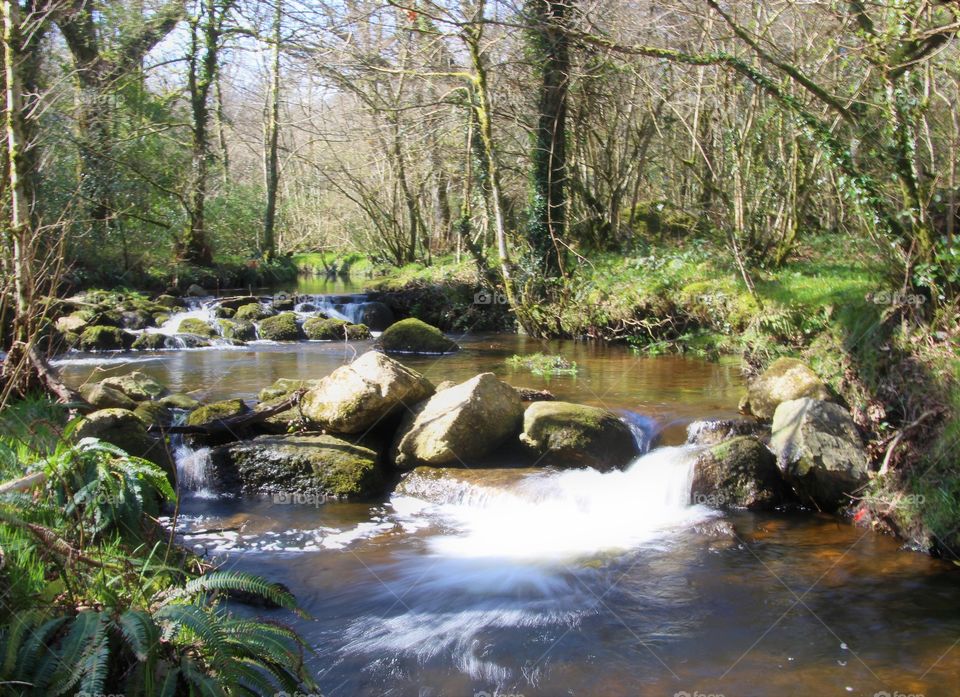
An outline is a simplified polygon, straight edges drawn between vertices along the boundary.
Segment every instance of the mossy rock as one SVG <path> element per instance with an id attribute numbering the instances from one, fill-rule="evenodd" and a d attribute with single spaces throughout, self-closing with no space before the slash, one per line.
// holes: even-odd
<path id="1" fill-rule="evenodd" d="M 130 348 L 135 338 L 134 335 L 114 326 L 94 325 L 86 328 L 80 335 L 79 346 L 83 351 L 120 350 Z"/>
<path id="2" fill-rule="evenodd" d="M 218 318 L 230 319 L 235 316 L 236 310 L 232 308 L 223 306 L 217 306 L 214 311 L 214 316 Z"/>
<path id="3" fill-rule="evenodd" d="M 177 333 L 191 334 L 207 338 L 212 338 L 217 336 L 216 330 L 206 322 L 197 318 L 185 318 L 178 324 Z"/>
<path id="4" fill-rule="evenodd" d="M 295 314 L 291 312 L 285 312 L 278 315 L 262 320 L 259 326 L 259 336 L 261 339 L 274 341 L 298 341 L 301 337 L 300 329 L 296 322 L 297 318 Z"/>
<path id="5" fill-rule="evenodd" d="M 161 326 L 166 323 L 170 319 L 171 315 L 166 312 L 158 312 L 153 314 L 153 318 L 155 326 Z"/>
<path id="6" fill-rule="evenodd" d="M 162 294 L 154 300 L 156 304 L 169 309 L 172 309 L 180 306 L 180 300 L 172 295 L 166 294 Z"/>
<path id="7" fill-rule="evenodd" d="M 100 381 L 101 384 L 118 390 L 137 402 L 158 399 L 169 392 L 163 384 L 151 377 L 139 371 L 135 371 L 126 375 L 108 377 Z"/>
<path id="8" fill-rule="evenodd" d="M 196 408 L 187 418 L 187 425 L 194 426 L 202 425 L 219 420 L 223 420 L 246 413 L 249 409 L 242 399 L 231 399 L 216 402 Z"/>
<path id="9" fill-rule="evenodd" d="M 362 340 L 369 339 L 371 335 L 369 328 L 362 324 L 352 324 L 340 319 L 328 319 L 316 317 L 304 321 L 303 330 L 309 340 Z"/>
<path id="10" fill-rule="evenodd" d="M 220 299 L 219 304 L 219 308 L 227 309 L 235 311 L 242 307 L 254 304 L 258 305 L 259 303 L 257 297 L 248 295 L 249 296 L 240 296 Z"/>
<path id="11" fill-rule="evenodd" d="M 754 436 L 740 436 L 712 446 L 698 456 L 694 466 L 694 477 L 691 489 L 691 502 L 719 508 L 746 508 L 752 510 L 769 510 L 785 502 L 789 497 L 789 488 L 784 481 L 773 454 Z"/>
<path id="12" fill-rule="evenodd" d="M 253 302 L 241 306 L 236 309 L 233 318 L 238 321 L 258 321 L 267 317 L 271 316 L 272 313 L 267 310 L 257 302 Z"/>
<path id="13" fill-rule="evenodd" d="M 152 436 L 147 431 L 143 420 L 132 411 L 118 408 L 111 408 L 96 411 L 88 415 L 81 421 L 74 434 L 75 438 L 95 437 L 115 445 L 131 455 L 149 460 L 160 466 L 172 479 L 173 475 L 173 466 L 163 440 Z"/>
<path id="14" fill-rule="evenodd" d="M 294 297 L 278 297 L 274 298 L 271 304 L 272 309 L 277 312 L 283 312 L 293 310 L 296 304 Z"/>
<path id="15" fill-rule="evenodd" d="M 255 327 L 252 322 L 231 320 L 232 319 L 218 319 L 217 323 L 221 331 L 221 335 L 225 338 L 240 341 L 248 341 L 255 340 L 257 336 Z"/>
<path id="16" fill-rule="evenodd" d="M 138 350 L 159 350 L 168 348 L 167 341 L 169 337 L 163 334 L 155 333 L 142 333 L 133 341 L 132 348 Z"/>
<path id="17" fill-rule="evenodd" d="M 135 410 L 138 403 L 119 390 L 99 383 L 93 383 L 84 385 L 79 388 L 80 395 L 89 403 L 98 409 L 118 408 L 128 410 Z"/>
<path id="18" fill-rule="evenodd" d="M 70 333 L 77 334 L 88 326 L 88 320 L 74 314 L 73 315 L 65 316 L 58 318 L 55 323 L 56 329 L 64 334 Z"/>
<path id="19" fill-rule="evenodd" d="M 135 414 L 148 425 L 160 425 L 167 426 L 172 424 L 174 418 L 173 411 L 168 407 L 159 402 L 143 402 L 134 409 Z"/>
<path id="20" fill-rule="evenodd" d="M 369 498 L 383 493 L 385 480 L 379 464 L 379 455 L 373 450 L 332 435 L 268 435 L 214 449 L 211 453 L 212 471 L 210 475 L 211 484 L 217 490 L 239 493 L 257 493 L 288 494 L 291 502 L 313 503 L 324 497 Z"/>
<path id="21" fill-rule="evenodd" d="M 298 389 L 313 387 L 317 381 L 312 381 L 284 378 L 279 378 L 270 386 L 260 390 L 258 397 L 261 402 L 273 400 L 287 395 Z"/>
<path id="22" fill-rule="evenodd" d="M 773 363 L 757 378 L 749 384 L 748 391 L 740 403 L 740 409 L 743 413 L 750 414 L 761 420 L 768 421 L 772 419 L 777 408 L 781 403 L 803 398 L 809 398 L 817 400 L 830 400 L 830 394 L 825 384 L 815 372 L 801 361 L 793 358 L 780 358 Z"/>
<path id="23" fill-rule="evenodd" d="M 612 412 L 600 408 L 557 401 L 541 401 L 533 403 L 524 411 L 523 430 L 519 440 L 538 454 L 540 464 L 549 464 L 561 467 L 590 467 L 603 471 L 624 468 L 640 453 L 631 429 Z"/>
<path id="24" fill-rule="evenodd" d="M 122 321 L 124 328 L 135 330 L 141 330 L 154 325 L 155 321 L 152 315 L 146 311 L 137 309 L 126 311 L 122 314 Z"/>
<path id="25" fill-rule="evenodd" d="M 199 401 L 183 393 L 175 393 L 162 397 L 159 401 L 160 404 L 167 407 L 186 410 L 193 410 L 200 406 Z"/>
<path id="26" fill-rule="evenodd" d="M 445 336 L 440 330 L 416 318 L 409 318 L 397 322 L 384 331 L 380 338 L 380 345 L 386 353 L 432 354 L 452 353 L 460 349 L 459 345 Z"/>
<path id="27" fill-rule="evenodd" d="M 109 310 L 101 310 L 94 315 L 90 320 L 90 324 L 100 326 L 106 326 L 120 328 L 124 328 L 124 321 L 123 316 L 119 311 Z"/>

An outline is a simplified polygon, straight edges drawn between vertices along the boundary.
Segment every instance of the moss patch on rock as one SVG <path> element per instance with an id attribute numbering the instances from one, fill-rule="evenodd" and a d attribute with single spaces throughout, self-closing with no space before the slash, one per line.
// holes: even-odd
<path id="1" fill-rule="evenodd" d="M 217 332 L 206 322 L 197 318 L 185 318 L 178 324 L 177 333 L 191 334 L 207 338 L 211 338 L 217 336 Z"/>
<path id="2" fill-rule="evenodd" d="M 434 354 L 450 353 L 459 350 L 460 346 L 447 337 L 438 329 L 416 318 L 408 318 L 392 325 L 380 336 L 380 344 L 384 351 L 391 353 Z"/>
<path id="3" fill-rule="evenodd" d="M 296 341 L 301 338 L 300 328 L 297 324 L 297 318 L 295 314 L 291 312 L 285 312 L 275 316 L 266 318 L 262 320 L 259 326 L 259 335 L 261 339 L 275 341 Z"/>
<path id="4" fill-rule="evenodd" d="M 216 402 L 203 406 L 199 407 L 192 412 L 187 419 L 187 425 L 196 426 L 201 425 L 218 420 L 223 420 L 246 413 L 249 409 L 242 399 L 231 399 Z"/>
<path id="5" fill-rule="evenodd" d="M 315 340 L 362 340 L 369 339 L 371 335 L 369 328 L 362 324 L 353 324 L 341 319 L 313 317 L 304 322 L 303 329 L 308 339 Z"/>

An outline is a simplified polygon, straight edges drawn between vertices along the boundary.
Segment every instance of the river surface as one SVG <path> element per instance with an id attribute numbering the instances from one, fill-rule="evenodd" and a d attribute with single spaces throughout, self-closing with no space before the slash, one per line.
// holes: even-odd
<path id="1" fill-rule="evenodd" d="M 179 530 L 226 528 L 225 532 L 185 537 L 186 543 L 234 568 L 249 570 L 287 584 L 311 617 L 293 622 L 316 653 L 310 658 L 325 696 L 476 697 L 500 695 L 613 697 L 643 695 L 926 695 L 960 695 L 960 568 L 902 549 L 895 540 L 815 513 L 767 514 L 727 513 L 688 504 L 690 451 L 683 444 L 686 425 L 694 419 L 733 416 L 743 386 L 736 363 L 710 363 L 676 357 L 638 358 L 626 349 L 562 341 L 541 342 L 511 335 L 458 336 L 464 351 L 450 356 L 403 359 L 434 381 L 466 379 L 488 369 L 512 384 L 549 389 L 562 399 L 617 409 L 646 432 L 654 448 L 624 472 L 549 472 L 439 489 L 423 495 L 396 495 L 370 503 L 287 504 L 266 499 L 232 499 L 194 492 L 183 493 Z M 320 378 L 370 347 L 368 343 L 304 343 L 71 357 L 59 364 L 70 384 L 138 369 L 204 401 L 238 396 L 249 399 L 277 377 Z M 580 373 L 548 380 L 506 367 L 506 356 L 537 351 L 561 353 L 578 364 Z M 719 520 L 733 524 L 733 535 L 710 534 Z"/>

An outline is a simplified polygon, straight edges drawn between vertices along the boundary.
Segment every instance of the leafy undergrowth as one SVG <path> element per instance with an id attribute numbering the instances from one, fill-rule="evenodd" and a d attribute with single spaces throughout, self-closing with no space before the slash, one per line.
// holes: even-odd
<path id="1" fill-rule="evenodd" d="M 576 375 L 578 371 L 577 364 L 559 355 L 550 355 L 539 353 L 525 355 L 514 355 L 506 359 L 507 365 L 515 369 L 526 370 L 536 375 L 544 376 L 557 375 Z"/>
<path id="2" fill-rule="evenodd" d="M 0 496 L 0 658 L 0 695 L 95 694 L 107 693 L 173 695 L 276 694 L 280 691 L 311 691 L 314 686 L 304 667 L 305 645 L 293 631 L 279 624 L 236 616 L 224 609 L 221 601 L 232 594 L 261 598 L 275 606 L 297 611 L 293 597 L 281 587 L 246 573 L 219 571 L 172 544 L 154 519 L 162 504 L 175 498 L 166 475 L 159 467 L 90 437 L 73 443 L 74 423 L 67 423 L 61 409 L 39 398 L 8 406 L 0 412 L 0 471 L 5 491 Z M 24 475 L 38 475 L 25 484 Z"/>

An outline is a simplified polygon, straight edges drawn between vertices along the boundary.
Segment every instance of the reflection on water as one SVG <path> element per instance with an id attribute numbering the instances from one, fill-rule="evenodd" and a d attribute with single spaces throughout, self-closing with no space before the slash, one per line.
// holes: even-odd
<path id="1" fill-rule="evenodd" d="M 326 697 L 522 695 L 531 696 L 742 695 L 956 695 L 960 689 L 960 570 L 922 555 L 900 551 L 896 542 L 824 515 L 727 513 L 734 534 L 715 534 L 717 514 L 672 497 L 688 475 L 681 448 L 657 448 L 626 472 L 544 472 L 477 484 L 474 489 L 406 495 L 370 504 L 285 505 L 266 499 L 183 499 L 179 529 L 208 531 L 183 538 L 200 552 L 288 584 L 313 618 L 294 622 L 317 653 L 311 660 Z M 636 412 L 667 428 L 660 442 L 680 442 L 684 423 L 695 418 L 733 415 L 742 385 L 736 365 L 718 365 L 671 357 L 638 359 L 623 348 L 564 342 L 539 342 L 512 335 L 466 336 L 460 355 L 403 360 L 438 382 L 491 370 L 514 384 L 549 389 L 562 398 Z M 138 369 L 205 399 L 253 395 L 278 377 L 322 377 L 369 344 L 304 344 L 147 355 L 128 364 L 113 362 L 101 366 L 111 374 Z M 580 375 L 548 379 L 508 370 L 504 357 L 530 351 L 560 352 L 580 365 Z M 71 361 L 61 366 L 72 385 L 91 377 L 95 365 Z"/>

